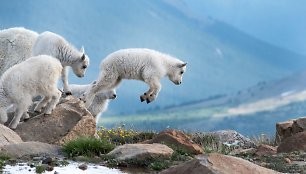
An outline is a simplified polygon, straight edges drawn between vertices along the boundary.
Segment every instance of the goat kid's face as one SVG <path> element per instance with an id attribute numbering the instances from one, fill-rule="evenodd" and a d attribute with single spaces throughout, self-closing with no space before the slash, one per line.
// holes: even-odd
<path id="1" fill-rule="evenodd" d="M 115 99 L 117 95 L 116 96 L 116 92 L 113 88 L 113 90 L 105 91 L 98 94 L 99 97 L 100 95 L 100 98 L 105 99 Z"/>
<path id="2" fill-rule="evenodd" d="M 83 48 L 83 46 L 81 50 L 82 52 L 82 53 L 78 61 L 76 62 L 71 66 L 74 73 L 75 74 L 79 77 L 84 77 L 84 76 L 86 72 L 86 70 L 89 65 L 89 59 L 87 55 L 85 53 Z"/>
<path id="3" fill-rule="evenodd" d="M 182 80 L 184 72 L 186 71 L 186 67 L 187 63 L 183 63 L 176 65 L 169 74 L 169 78 L 174 84 L 179 85 L 182 83 Z"/>

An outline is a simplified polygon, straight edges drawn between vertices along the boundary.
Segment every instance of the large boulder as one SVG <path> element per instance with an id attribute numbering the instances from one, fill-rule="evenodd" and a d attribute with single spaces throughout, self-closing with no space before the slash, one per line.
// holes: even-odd
<path id="1" fill-rule="evenodd" d="M 57 156 L 61 154 L 61 150 L 59 146 L 47 144 L 48 143 L 34 142 L 21 142 L 23 143 L 5 145 L 1 147 L 0 148 L 0 154 L 3 154 L 8 155 L 11 157 L 19 158 L 28 157 L 39 156 L 43 155 L 52 156 Z"/>
<path id="2" fill-rule="evenodd" d="M 108 153 L 108 156 L 110 156 L 120 161 L 129 160 L 147 160 L 154 159 L 167 158 L 171 157 L 171 156 L 174 151 L 170 148 L 168 146 L 161 144 L 155 143 L 153 144 L 126 144 L 121 146 L 117 146 L 115 149 Z"/>
<path id="3" fill-rule="evenodd" d="M 69 96 L 60 100 L 60 102 L 53 111 L 51 115 L 45 115 L 41 114 L 34 117 L 30 119 L 26 122 L 20 123 L 15 131 L 24 141 L 36 141 L 43 142 L 51 144 L 63 144 L 68 141 L 75 139 L 81 136 L 94 136 L 96 132 L 96 123 L 95 119 L 85 107 L 83 102 L 77 99 L 72 96 Z"/>
<path id="4" fill-rule="evenodd" d="M 0 147 L 4 145 L 19 143 L 23 142 L 21 138 L 20 138 L 18 134 L 17 134 L 12 130 L 5 126 L 1 124 L 0 125 Z"/>
<path id="5" fill-rule="evenodd" d="M 289 120 L 284 122 L 280 122 L 276 124 L 276 140 L 275 138 L 276 144 L 280 144 L 283 140 L 297 133 L 301 132 L 306 131 L 306 117 L 300 117 L 300 118 Z"/>
<path id="6" fill-rule="evenodd" d="M 278 154 L 279 153 L 284 152 L 301 151 L 306 151 L 306 131 L 304 131 L 295 134 L 283 140 L 279 145 L 277 149 Z"/>
<path id="7" fill-rule="evenodd" d="M 193 142 L 190 137 L 185 134 L 181 131 L 174 130 L 170 129 L 169 129 L 161 132 L 150 140 L 145 141 L 144 143 L 150 144 L 153 143 L 164 143 L 166 144 L 177 148 L 186 150 L 188 153 L 195 154 L 201 154 L 204 152 L 202 148 L 198 145 Z"/>
<path id="8" fill-rule="evenodd" d="M 199 155 L 195 157 L 196 158 L 192 160 L 176 166 L 174 166 L 159 173 L 162 174 L 216 174 L 245 174 L 249 173 L 256 174 L 278 174 L 279 172 L 274 171 L 257 165 L 243 159 L 231 156 L 224 155 L 215 153 L 210 153 L 212 154 L 204 155 Z"/>

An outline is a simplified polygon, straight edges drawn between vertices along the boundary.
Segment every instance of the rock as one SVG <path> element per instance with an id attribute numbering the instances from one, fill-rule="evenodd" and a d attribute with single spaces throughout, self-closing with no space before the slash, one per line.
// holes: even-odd
<path id="1" fill-rule="evenodd" d="M 119 160 L 123 161 L 124 160 L 134 159 L 139 160 L 144 160 L 160 158 L 169 158 L 172 154 L 174 151 L 170 148 L 168 146 L 161 144 L 156 143 L 152 144 L 127 144 L 120 146 L 118 146 L 113 150 L 107 154 L 107 155 Z"/>
<path id="2" fill-rule="evenodd" d="M 188 153 L 195 154 L 201 154 L 204 152 L 202 148 L 198 145 L 193 142 L 190 137 L 185 134 L 181 131 L 173 130 L 169 129 L 161 132 L 150 140 L 145 141 L 144 143 L 150 144 L 153 143 L 164 143 L 168 145 L 172 145 L 172 146 L 186 150 Z"/>
<path id="3" fill-rule="evenodd" d="M 1 124 L 0 125 L 0 147 L 4 145 L 19 143 L 23 142 L 21 138 L 20 138 L 18 134 L 17 134 L 12 130 L 5 126 Z"/>
<path id="4" fill-rule="evenodd" d="M 87 164 L 84 163 L 78 166 L 78 168 L 82 170 L 87 170 L 88 167 Z"/>
<path id="5" fill-rule="evenodd" d="M 47 157 L 43 159 L 41 163 L 44 164 L 46 164 L 51 165 L 51 164 L 53 161 L 51 157 Z"/>
<path id="6" fill-rule="evenodd" d="M 283 140 L 282 140 L 277 149 L 278 154 L 279 153 L 284 152 L 301 151 L 306 151 L 306 131 L 304 131 L 295 134 Z"/>
<path id="7" fill-rule="evenodd" d="M 273 155 L 277 153 L 277 148 L 275 147 L 263 144 L 262 144 L 260 145 L 259 145 L 255 153 L 255 154 L 259 156 L 268 155 Z"/>
<path id="8" fill-rule="evenodd" d="M 50 171 L 49 172 L 54 170 L 54 167 L 49 165 L 47 165 L 45 169 L 46 171 Z"/>
<path id="9" fill-rule="evenodd" d="M 256 146 L 255 145 L 255 143 L 250 140 L 251 139 L 245 137 L 236 131 L 232 130 L 219 130 L 221 131 L 217 131 L 209 133 L 207 134 L 210 134 L 217 138 L 217 139 L 225 145 L 230 146 L 236 146 L 248 148 Z"/>
<path id="10" fill-rule="evenodd" d="M 290 120 L 283 122 L 277 123 L 276 126 L 276 137 L 275 141 L 277 145 L 281 143 L 282 141 L 283 140 L 297 133 L 301 132 L 306 131 L 306 117 L 301 117 L 299 118 Z"/>
<path id="11" fill-rule="evenodd" d="M 1 147 L 0 148 L 0 154 L 6 154 L 12 157 L 18 158 L 36 156 L 46 155 L 51 156 L 57 156 L 61 154 L 61 149 L 59 146 L 53 145 L 48 144 L 39 142 L 21 142 L 23 143 L 5 145 Z"/>
<path id="12" fill-rule="evenodd" d="M 239 149 L 235 149 L 228 154 L 234 156 L 239 155 L 252 155 L 256 153 L 257 149 L 253 148 L 244 149 L 242 148 L 237 148 Z"/>
<path id="13" fill-rule="evenodd" d="M 72 96 L 67 97 L 61 100 L 61 101 L 53 111 L 51 115 L 43 115 L 41 114 L 30 119 L 27 122 L 19 124 L 15 132 L 25 141 L 36 141 L 43 142 L 51 144 L 63 144 L 68 141 L 75 139 L 80 136 L 94 136 L 96 132 L 96 123 L 95 119 L 85 107 L 83 102 L 77 99 Z"/>
<path id="14" fill-rule="evenodd" d="M 174 166 L 159 173 L 162 174 L 217 174 L 245 174 L 249 173 L 256 174 L 276 174 L 280 173 L 272 170 L 262 167 L 240 158 L 214 153 L 210 153 L 212 154 L 204 155 L 199 155 L 195 157 L 196 158 L 192 160 L 176 166 Z"/>
<path id="15" fill-rule="evenodd" d="M 284 158 L 284 161 L 289 164 L 293 163 L 292 162 L 289 158 Z"/>

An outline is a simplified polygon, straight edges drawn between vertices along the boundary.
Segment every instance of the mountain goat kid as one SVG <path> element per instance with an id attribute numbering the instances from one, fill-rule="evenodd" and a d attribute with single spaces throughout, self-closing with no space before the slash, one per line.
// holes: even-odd
<path id="1" fill-rule="evenodd" d="M 32 53 L 32 47 L 34 43 L 38 36 L 38 33 L 35 32 L 21 27 L 14 27 L 16 28 L 11 28 L 3 30 L 0 31 L 0 76 L 8 69 L 14 65 L 21 62 L 30 57 L 31 57 Z"/>
<path id="2" fill-rule="evenodd" d="M 96 117 L 100 114 L 101 114 L 107 110 L 109 101 L 116 98 L 116 93 L 115 89 L 110 89 L 112 90 L 104 91 L 106 92 L 97 93 L 94 98 L 92 104 L 87 107 L 88 111 L 95 117 Z M 85 85 L 79 85 L 73 84 L 69 85 L 72 95 L 78 98 L 82 97 L 84 93 L 90 89 L 90 87 L 96 83 L 96 81 L 93 82 L 93 83 Z"/>
<path id="3" fill-rule="evenodd" d="M 35 111 L 41 111 L 44 106 L 44 114 L 50 114 L 55 107 L 59 100 L 61 96 L 61 92 L 57 89 L 57 82 L 60 77 L 63 68 L 60 62 L 56 59 L 50 56 L 44 55 L 39 55 L 41 56 L 32 57 L 20 63 L 15 65 L 10 68 L 1 76 L 0 83 L 0 122 L 4 124 L 7 120 L 7 111 L 6 109 L 12 105 L 16 108 L 16 111 L 13 119 L 9 125 L 10 128 L 15 129 L 20 121 L 21 116 L 23 115 L 28 118 L 27 109 L 32 103 L 32 98 L 38 96 L 42 96 L 44 97 L 35 108 Z"/>
<path id="4" fill-rule="evenodd" d="M 85 55 L 85 52 L 83 46 L 80 51 L 76 49 L 62 37 L 54 33 L 47 31 L 42 33 L 41 33 L 36 40 L 36 41 L 33 46 L 32 51 L 32 55 L 35 56 L 44 54 L 45 55 L 49 55 L 58 59 L 61 63 L 63 67 L 62 76 L 63 85 L 63 89 L 66 94 L 71 94 L 71 91 L 69 90 L 68 81 L 67 66 L 70 66 L 75 74 L 79 77 L 84 77 L 86 70 L 86 69 L 89 65 L 89 59 L 87 55 Z"/>
<path id="5" fill-rule="evenodd" d="M 85 103 L 85 105 L 89 106 L 93 100 L 95 94 L 101 92 L 116 88 L 118 86 L 122 79 L 132 79 L 139 80 L 143 81 L 149 85 L 149 90 L 142 95 L 140 97 L 141 102 L 145 101 L 149 103 L 156 99 L 158 94 L 161 89 L 160 79 L 166 75 L 174 84 L 178 85 L 182 83 L 182 76 L 186 69 L 187 64 L 180 60 L 171 56 L 154 50 L 143 48 L 133 48 L 131 49 L 125 49 L 119 50 L 110 54 L 101 62 L 100 67 L 100 72 L 99 77 L 96 84 L 93 84 L 90 90 L 81 98 Z"/>

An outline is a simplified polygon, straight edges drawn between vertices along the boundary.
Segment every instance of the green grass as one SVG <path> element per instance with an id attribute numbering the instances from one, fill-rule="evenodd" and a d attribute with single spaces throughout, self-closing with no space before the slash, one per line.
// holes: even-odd
<path id="1" fill-rule="evenodd" d="M 264 144 L 272 146 L 273 146 L 277 145 L 275 143 L 275 137 L 273 136 L 268 136 L 267 134 L 263 134 L 263 133 L 258 136 L 255 136 L 250 139 L 257 145 Z"/>
<path id="2" fill-rule="evenodd" d="M 156 136 L 156 133 L 151 131 L 143 132 L 139 132 L 132 129 L 128 129 L 124 128 L 124 125 L 122 125 L 116 128 L 108 129 L 101 127 L 97 130 L 97 133 L 101 139 L 106 139 L 113 144 L 117 145 L 130 144 L 141 142 L 145 141 L 146 140 L 152 139 L 155 134 Z"/>
<path id="3" fill-rule="evenodd" d="M 75 140 L 69 142 L 63 145 L 63 151 L 68 157 L 85 156 L 92 157 L 96 156 L 100 156 L 100 154 L 105 154 L 109 152 L 115 148 L 115 145 L 110 143 L 110 142 L 105 139 L 98 139 L 90 137 L 82 137 Z"/>
<path id="4" fill-rule="evenodd" d="M 221 142 L 220 142 L 218 138 L 212 135 L 206 134 L 200 134 L 194 133 L 196 134 L 192 134 L 192 139 L 194 142 L 202 147 L 206 153 L 210 153 L 215 152 L 223 154 L 228 154 L 233 150 L 236 148 L 225 145 Z"/>
<path id="5" fill-rule="evenodd" d="M 150 163 L 149 168 L 156 171 L 161 171 L 161 170 L 169 168 L 171 164 L 170 163 L 169 161 L 164 161 L 156 160 L 158 161 L 154 161 Z"/>
<path id="6" fill-rule="evenodd" d="M 46 171 L 46 168 L 42 165 L 38 165 L 37 167 L 36 165 L 36 169 L 35 172 L 38 173 L 42 173 Z"/>
<path id="7" fill-rule="evenodd" d="M 5 154 L 0 154 L 0 173 L 2 168 L 3 170 L 3 168 L 6 164 L 6 161 L 10 159 L 11 159 L 11 157 Z"/>

